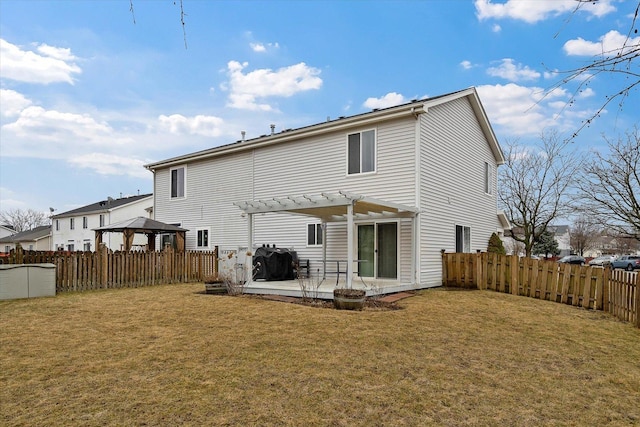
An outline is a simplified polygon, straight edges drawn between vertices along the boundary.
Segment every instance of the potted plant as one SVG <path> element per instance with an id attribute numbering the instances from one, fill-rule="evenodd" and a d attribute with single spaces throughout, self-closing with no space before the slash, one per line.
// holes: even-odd
<path id="1" fill-rule="evenodd" d="M 364 306 L 364 302 L 366 298 L 366 291 L 362 289 L 344 288 L 336 288 L 333 292 L 334 307 L 337 309 L 354 310 L 361 310 Z"/>

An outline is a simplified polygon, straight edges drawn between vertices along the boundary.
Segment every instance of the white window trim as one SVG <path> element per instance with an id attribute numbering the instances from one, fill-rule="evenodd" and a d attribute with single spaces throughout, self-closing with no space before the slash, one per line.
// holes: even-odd
<path id="1" fill-rule="evenodd" d="M 493 176 L 494 174 L 492 165 L 488 162 L 484 162 L 484 186 L 485 186 L 484 190 L 485 194 L 489 195 L 493 195 Z"/>
<path id="2" fill-rule="evenodd" d="M 317 241 L 318 231 L 320 231 L 320 235 L 323 236 L 322 223 L 307 223 L 306 226 L 305 230 L 306 230 L 305 234 L 306 236 L 305 240 L 307 248 L 308 247 L 322 247 L 323 245 L 322 243 L 318 243 Z M 315 226 L 314 229 L 314 244 L 309 244 L 309 226 Z"/>
<path id="3" fill-rule="evenodd" d="M 187 198 L 187 164 L 170 168 L 169 175 L 169 200 L 182 200 Z M 172 189 L 172 171 L 181 169 L 184 169 L 183 186 L 183 195 L 179 196 L 173 197 L 171 193 Z"/>
<path id="4" fill-rule="evenodd" d="M 199 249 L 208 249 L 210 248 L 211 240 L 211 233 L 209 228 L 198 228 L 196 231 L 196 248 Z M 207 237 L 207 244 L 205 245 L 199 245 L 199 233 L 204 231 L 206 231 Z"/>
<path id="5" fill-rule="evenodd" d="M 345 152 L 346 152 L 345 173 L 347 177 L 359 176 L 368 175 L 372 175 L 377 173 L 377 158 L 378 136 L 378 132 L 377 128 L 371 128 L 369 129 L 365 129 L 355 132 L 347 133 L 346 137 Z M 362 134 L 373 130 L 374 134 L 374 141 L 373 164 L 373 171 L 362 172 Z M 360 134 L 360 171 L 356 173 L 349 173 L 349 136 L 354 134 Z"/>

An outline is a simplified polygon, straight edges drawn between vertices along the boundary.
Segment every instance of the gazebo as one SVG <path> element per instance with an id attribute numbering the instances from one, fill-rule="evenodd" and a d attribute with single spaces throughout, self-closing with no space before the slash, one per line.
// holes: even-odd
<path id="1" fill-rule="evenodd" d="M 168 224 L 144 217 L 137 217 L 128 220 L 94 229 L 96 248 L 99 248 L 102 241 L 103 232 L 119 232 L 123 234 L 124 251 L 130 251 L 132 246 L 135 234 L 145 234 L 148 239 L 148 251 L 155 251 L 155 237 L 159 234 L 175 234 L 176 238 L 177 251 L 185 251 L 185 237 L 187 230 L 174 225 Z"/>

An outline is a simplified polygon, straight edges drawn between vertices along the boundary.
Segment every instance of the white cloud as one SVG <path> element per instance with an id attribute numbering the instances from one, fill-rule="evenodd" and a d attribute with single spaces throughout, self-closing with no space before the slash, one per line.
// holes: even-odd
<path id="1" fill-rule="evenodd" d="M 100 153 L 90 153 L 78 156 L 74 156 L 68 159 L 68 162 L 78 167 L 90 169 L 102 175 L 124 175 L 139 178 L 152 179 L 152 174 L 144 168 L 144 164 L 148 163 L 150 160 L 144 160 L 110 154 Z"/>
<path id="2" fill-rule="evenodd" d="M 496 33 L 501 32 L 502 29 L 500 25 L 498 24 L 494 24 L 492 27 L 492 32 Z"/>
<path id="3" fill-rule="evenodd" d="M 37 47 L 38 53 L 31 51 L 25 50 L 0 38 L 0 74 L 3 79 L 9 79 L 28 83 L 45 84 L 64 82 L 74 85 L 74 76 L 82 72 L 81 68 L 73 62 L 77 59 L 69 49 L 52 47 L 44 44 Z"/>
<path id="4" fill-rule="evenodd" d="M 0 198 L 2 210 L 19 209 L 25 209 L 28 205 L 23 201 L 19 200 L 20 196 L 13 191 L 5 187 L 0 187 Z"/>
<path id="5" fill-rule="evenodd" d="M 473 68 L 473 64 L 469 61 L 468 60 L 464 60 L 460 62 L 460 66 L 466 70 Z"/>
<path id="6" fill-rule="evenodd" d="M 522 86 L 512 83 L 504 85 L 484 85 L 477 88 L 491 123 L 510 136 L 537 135 L 545 128 L 555 127 L 562 132 L 569 130 L 575 127 L 576 122 L 593 113 L 585 110 L 574 110 L 568 106 L 569 95 L 565 89 L 555 89 L 546 95 L 543 88 Z"/>
<path id="7" fill-rule="evenodd" d="M 2 107 L 0 110 L 1 114 L 6 117 L 13 117 L 19 115 L 21 111 L 33 103 L 23 95 L 15 91 L 6 89 L 0 89 L 0 104 Z"/>
<path id="8" fill-rule="evenodd" d="M 511 0 L 501 3 L 492 2 L 491 0 L 475 0 L 476 14 L 479 20 L 483 20 L 492 18 L 499 19 L 509 18 L 524 21 L 530 23 L 534 23 L 548 18 L 566 13 L 572 13 L 577 7 L 581 11 L 587 13 L 592 16 L 600 17 L 616 10 L 613 4 L 613 0 L 602 0 L 595 2 L 586 2 L 581 4 L 573 0 L 539 0 L 531 1 Z"/>
<path id="9" fill-rule="evenodd" d="M 633 47 L 637 48 L 640 43 L 640 36 L 635 38 L 627 38 L 627 36 L 619 33 L 618 31 L 612 30 L 607 33 L 596 42 L 587 41 L 581 38 L 570 40 L 564 44 L 563 49 L 567 55 L 576 56 L 592 56 L 604 54 L 610 56 L 612 52 L 620 52 L 624 53 L 625 50 Z"/>
<path id="10" fill-rule="evenodd" d="M 108 124 L 97 121 L 90 116 L 85 114 L 66 113 L 53 110 L 46 110 L 39 106 L 29 106 L 20 112 L 18 119 L 14 122 L 2 126 L 2 131 L 8 131 L 18 136 L 36 138 L 40 140 L 55 141 L 60 144 L 64 144 L 71 140 L 80 140 L 90 144 L 112 144 L 117 141 L 108 138 L 112 131 Z"/>
<path id="11" fill-rule="evenodd" d="M 243 70 L 248 66 L 247 62 L 241 63 L 234 61 L 229 61 L 227 72 L 230 80 L 220 88 L 230 91 L 227 105 L 234 108 L 252 110 L 273 111 L 272 107 L 266 103 L 259 103 L 258 100 L 270 97 L 289 97 L 300 92 L 319 89 L 322 85 L 322 80 L 319 76 L 320 70 L 301 63 L 279 69 L 275 71 L 268 69 L 259 69 L 243 74 Z"/>
<path id="12" fill-rule="evenodd" d="M 199 135 L 209 137 L 216 137 L 222 135 L 222 127 L 224 123 L 223 119 L 213 116 L 197 115 L 193 117 L 188 117 L 178 114 L 174 114 L 169 116 L 163 115 L 159 116 L 160 127 L 174 134 Z"/>
<path id="13" fill-rule="evenodd" d="M 363 104 L 364 107 L 372 109 L 377 109 L 390 107 L 402 104 L 408 101 L 400 94 L 394 92 L 390 92 L 380 98 L 368 98 Z"/>
<path id="14" fill-rule="evenodd" d="M 268 44 L 260 43 L 250 43 L 250 45 L 251 49 L 255 52 L 265 52 L 268 50 L 274 49 L 278 49 L 280 45 L 276 42 L 277 43 L 266 43 Z"/>
<path id="15" fill-rule="evenodd" d="M 520 81 L 535 80 L 539 78 L 541 74 L 538 72 L 520 64 L 515 64 L 513 59 L 509 58 L 504 58 L 498 67 L 490 67 L 487 71 L 488 74 L 495 77 L 499 77 L 514 82 Z"/>

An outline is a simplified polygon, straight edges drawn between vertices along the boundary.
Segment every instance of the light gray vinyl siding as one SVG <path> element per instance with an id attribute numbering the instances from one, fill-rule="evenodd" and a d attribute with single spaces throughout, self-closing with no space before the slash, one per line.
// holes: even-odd
<path id="1" fill-rule="evenodd" d="M 475 116 L 471 106 L 467 98 L 460 98 L 450 102 L 429 108 L 428 113 L 421 116 L 420 131 L 420 173 L 422 185 L 420 190 L 421 218 L 420 225 L 421 283 L 427 286 L 436 286 L 441 284 L 441 249 L 451 252 L 455 251 L 455 225 L 467 226 L 471 228 L 471 251 L 486 250 L 489 237 L 496 229 L 496 213 L 495 182 L 492 183 L 494 190 L 492 195 L 485 194 L 484 183 L 484 163 L 488 162 L 494 170 L 493 176 L 495 181 L 496 161 Z"/>
<path id="2" fill-rule="evenodd" d="M 267 147 L 256 151 L 254 161 L 255 199 L 265 199 L 284 196 L 317 195 L 321 193 L 336 193 L 340 190 L 393 202 L 415 206 L 415 158 L 413 154 L 415 149 L 415 119 L 407 118 L 379 124 L 375 129 L 377 141 L 377 159 L 376 172 L 362 175 L 347 175 L 346 162 L 347 134 L 367 130 L 372 127 L 357 128 L 296 142 Z M 256 244 L 274 244 L 295 249 L 301 258 L 322 259 L 322 247 L 310 248 L 306 246 L 306 224 L 318 221 L 314 218 L 288 214 L 267 214 L 255 216 L 254 239 Z M 347 253 L 346 224 L 330 224 L 327 231 L 328 259 L 346 259 Z M 411 234 L 409 225 L 408 235 L 404 226 L 401 230 L 400 250 L 406 257 L 410 257 Z M 401 277 L 411 277 L 410 259 L 406 260 L 400 255 Z"/>
<path id="3" fill-rule="evenodd" d="M 244 152 L 212 160 L 189 163 L 186 167 L 186 184 L 185 191 L 186 197 L 170 199 L 170 176 L 169 169 L 156 170 L 155 185 L 155 219 L 167 223 L 176 223 L 189 230 L 186 234 L 186 245 L 188 249 L 195 249 L 196 243 L 197 229 L 208 228 L 210 232 L 209 237 L 210 247 L 218 246 L 235 248 L 239 245 L 246 245 L 247 221 L 233 202 L 252 198 L 252 152 Z"/>

